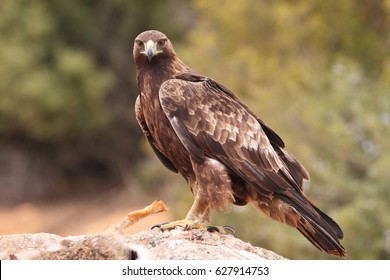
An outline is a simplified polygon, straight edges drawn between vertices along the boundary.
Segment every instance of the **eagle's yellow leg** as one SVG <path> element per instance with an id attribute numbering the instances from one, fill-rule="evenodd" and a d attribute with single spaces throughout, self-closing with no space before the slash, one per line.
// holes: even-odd
<path id="1" fill-rule="evenodd" d="M 168 230 L 173 229 L 177 227 L 182 227 L 185 229 L 200 229 L 206 231 L 207 229 L 207 224 L 194 222 L 190 220 L 184 219 L 176 221 L 175 221 L 164 224 L 163 223 L 160 227 L 161 230 Z"/>
<path id="2" fill-rule="evenodd" d="M 203 223 L 198 223 L 187 219 L 183 219 L 181 220 L 175 221 L 158 225 L 153 226 L 152 228 L 157 227 L 159 227 L 162 231 L 175 229 L 177 227 L 181 227 L 185 229 L 183 230 L 195 229 L 199 229 L 204 231 L 213 232 L 218 232 L 222 234 L 230 234 L 235 236 L 235 232 L 233 228 L 229 226 L 226 225 L 222 226 L 216 226 L 210 225 Z"/>
<path id="3" fill-rule="evenodd" d="M 226 171 L 222 165 L 214 160 L 209 159 L 203 164 L 191 159 L 193 165 L 196 169 L 197 174 L 196 177 L 189 180 L 190 187 L 194 195 L 194 201 L 189 211 L 184 219 L 168 223 L 157 225 L 153 227 L 159 227 L 162 231 L 173 229 L 177 227 L 181 227 L 185 229 L 199 229 L 205 231 L 213 232 L 217 231 L 223 234 L 230 234 L 235 235 L 233 228 L 229 226 L 215 226 L 211 225 L 211 213 L 212 209 L 216 210 L 220 210 L 234 201 L 230 184 L 231 184 L 230 178 L 228 179 Z M 210 178 L 214 178 L 216 172 L 222 175 L 220 176 L 226 179 L 226 182 L 218 185 Z"/>

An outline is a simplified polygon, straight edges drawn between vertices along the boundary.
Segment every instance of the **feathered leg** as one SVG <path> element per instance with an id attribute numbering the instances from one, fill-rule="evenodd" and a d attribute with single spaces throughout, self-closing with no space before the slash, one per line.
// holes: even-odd
<path id="1" fill-rule="evenodd" d="M 195 178 L 187 180 L 194 196 L 194 202 L 189 211 L 185 219 L 165 224 L 159 226 L 162 230 L 171 229 L 177 226 L 182 226 L 186 228 L 199 228 L 203 230 L 213 231 L 217 231 L 225 233 L 234 233 L 234 231 L 228 226 L 217 227 L 219 226 L 210 226 L 211 220 L 211 210 L 221 210 L 234 202 L 234 198 L 232 194 L 231 180 L 225 167 L 217 161 L 206 157 L 202 164 L 192 159 L 192 164 L 195 171 Z"/>

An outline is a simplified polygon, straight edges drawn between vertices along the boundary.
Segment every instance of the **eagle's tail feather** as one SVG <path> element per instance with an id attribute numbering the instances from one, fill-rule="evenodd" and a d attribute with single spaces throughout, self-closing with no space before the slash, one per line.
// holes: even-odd
<path id="1" fill-rule="evenodd" d="M 309 200 L 309 202 L 311 205 L 317 212 L 331 227 L 335 232 L 338 239 L 343 239 L 344 235 L 343 232 L 338 224 L 330 217 L 323 212 L 312 203 Z"/>
<path id="2" fill-rule="evenodd" d="M 289 204 L 294 207 L 300 216 L 296 228 L 315 246 L 320 250 L 336 256 L 342 257 L 346 257 L 346 249 L 340 244 L 339 239 L 343 239 L 343 232 L 334 220 L 321 211 L 308 200 L 306 204 L 296 203 L 292 199 L 287 198 Z"/>
<path id="3" fill-rule="evenodd" d="M 297 228 L 311 243 L 321 251 L 325 251 L 329 254 L 334 255 L 341 257 L 346 257 L 346 252 L 344 248 L 337 240 L 333 238 L 329 238 L 329 234 L 320 227 L 314 226 L 311 228 L 315 228 L 315 232 L 311 232 L 313 231 L 307 228 L 306 220 L 305 222 L 299 224 Z"/>

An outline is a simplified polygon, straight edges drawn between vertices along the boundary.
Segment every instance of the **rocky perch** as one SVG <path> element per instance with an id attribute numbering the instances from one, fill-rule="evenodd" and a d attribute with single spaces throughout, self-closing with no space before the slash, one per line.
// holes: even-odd
<path id="1" fill-rule="evenodd" d="M 227 235 L 216 232 L 210 232 L 198 229 L 184 230 L 179 228 L 167 231 L 162 231 L 158 228 L 148 231 L 140 232 L 133 234 L 124 234 L 122 231 L 141 219 L 153 214 L 166 211 L 166 205 L 161 201 L 156 201 L 145 208 L 128 213 L 123 221 L 110 227 L 103 232 L 98 234 L 62 237 L 57 235 L 47 233 L 6 235 L 0 236 L 0 260 L 12 259 L 59 260 L 101 260 L 105 259 L 120 260 L 152 259 L 157 260 L 221 260 L 282 259 L 284 258 L 268 250 L 253 246 L 238 239 L 231 235 Z"/>
<path id="2" fill-rule="evenodd" d="M 119 260 L 130 259 L 178 260 L 228 260 L 285 259 L 271 251 L 259 247 L 255 247 L 232 236 L 198 230 L 187 230 L 177 229 L 163 232 L 158 229 L 153 230 L 131 234 L 124 234 L 117 232 L 102 233 L 94 235 L 71 236 L 65 237 L 47 233 L 6 235 L 0 236 L 0 259 L 49 259 L 53 260 L 72 259 L 115 259 Z"/>

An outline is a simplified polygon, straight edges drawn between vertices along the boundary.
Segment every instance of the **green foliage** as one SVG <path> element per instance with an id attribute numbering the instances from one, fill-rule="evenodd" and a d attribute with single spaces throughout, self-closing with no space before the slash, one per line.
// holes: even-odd
<path id="1" fill-rule="evenodd" d="M 147 29 L 159 29 L 165 32 L 174 40 L 179 40 L 190 23 L 187 19 L 189 1 L 171 0 L 166 1 L 154 0 L 145 1 L 103 0 L 33 0 L 5 0 L 0 2 L 0 154 L 5 155 L 7 164 L 0 164 L 0 202 L 12 203 L 55 197 L 68 197 L 87 192 L 95 193 L 99 190 L 126 185 L 138 170 L 135 166 L 143 153 L 138 144 L 143 137 L 134 116 L 134 101 L 138 93 L 132 56 L 133 40 L 137 34 Z M 20 168 L 15 159 L 23 158 L 24 166 L 34 166 L 34 168 Z"/>
<path id="2" fill-rule="evenodd" d="M 104 133 L 114 130 L 118 123 L 130 126 L 129 103 L 134 101 L 136 94 L 135 73 L 131 56 L 133 39 L 138 33 L 147 29 L 161 29 L 175 39 L 180 38 L 186 24 L 177 16 L 180 11 L 185 11 L 186 2 L 172 0 L 165 3 L 161 1 L 80 1 L 76 0 L 62 1 L 55 0 L 17 1 L 5 0 L 0 3 L 0 75 L 0 134 L 9 138 L 15 137 L 43 143 L 51 143 L 87 141 Z"/>
<path id="3" fill-rule="evenodd" d="M 1 2 L 2 16 L 0 20 L 0 32 L 2 39 L 0 43 L 0 73 L 1 77 L 0 86 L 0 133 L 9 136 L 23 136 L 36 141 L 61 141 L 78 138 L 84 135 L 93 134 L 107 124 L 109 116 L 104 106 L 104 95 L 112 81 L 112 76 L 106 71 L 97 69 L 92 56 L 85 51 L 70 47 L 62 43 L 55 27 L 56 21 L 48 12 L 47 7 L 44 2 L 34 3 L 27 1 L 10 1 L 6 0 Z M 23 18 L 19 15 L 23 10 Z M 56 41 L 55 47 L 50 45 Z"/>

